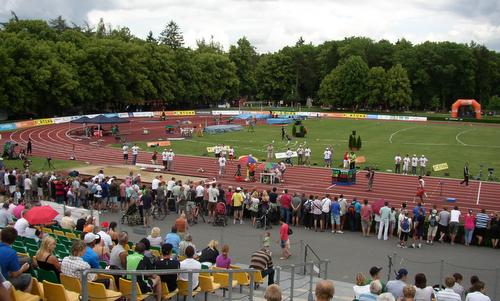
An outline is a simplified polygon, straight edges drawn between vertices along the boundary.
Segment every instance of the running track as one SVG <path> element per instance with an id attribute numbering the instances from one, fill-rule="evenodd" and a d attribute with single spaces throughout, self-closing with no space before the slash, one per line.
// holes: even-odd
<path id="1" fill-rule="evenodd" d="M 286 188 L 291 192 L 322 195 L 326 193 L 335 194 L 342 193 L 350 199 L 354 197 L 374 201 L 383 198 L 390 202 L 391 206 L 397 207 L 404 201 L 408 202 L 410 207 L 417 187 L 417 178 L 413 176 L 406 176 L 380 172 L 375 174 L 374 190 L 370 192 L 366 191 L 367 183 L 364 170 L 358 174 L 356 185 L 331 187 L 331 171 L 325 168 L 311 167 L 291 167 L 286 170 L 285 178 L 286 182 L 277 186 L 279 190 Z M 92 164 L 123 164 L 121 149 L 102 146 L 89 145 L 89 141 L 81 141 L 75 140 L 68 136 L 68 131 L 82 126 L 77 125 L 55 124 L 51 125 L 30 128 L 3 134 L 3 139 L 11 139 L 24 146 L 30 137 L 33 145 L 33 155 L 42 157 L 49 156 L 59 159 L 68 159 L 74 145 L 76 157 L 80 161 L 86 161 Z M 483 208 L 489 212 L 494 211 L 500 211 L 500 183 L 482 182 L 479 201 L 479 205 L 476 205 L 480 183 L 476 181 L 470 181 L 469 187 L 461 187 L 456 179 L 426 177 L 426 190 L 430 198 L 425 204 L 447 205 L 455 205 L 446 202 L 444 198 L 451 197 L 456 198 L 456 203 L 462 210 L 468 208 L 476 209 Z M 217 176 L 218 164 L 214 158 L 176 155 L 174 163 L 175 173 L 179 174 L 211 178 Z M 254 183 L 237 183 L 232 179 L 236 169 L 236 162 L 228 162 L 226 177 L 219 179 L 224 185 L 240 186 L 247 188 L 270 189 L 269 185 Z M 138 162 L 145 163 L 150 163 L 151 153 L 143 151 L 139 153 Z M 153 130 L 161 130 L 165 124 L 151 124 L 147 126 Z M 142 124 L 140 120 L 134 119 L 131 126 L 136 129 Z M 206 171 L 202 174 L 196 171 L 201 167 Z M 440 183 L 442 183 L 442 195 L 440 195 Z"/>

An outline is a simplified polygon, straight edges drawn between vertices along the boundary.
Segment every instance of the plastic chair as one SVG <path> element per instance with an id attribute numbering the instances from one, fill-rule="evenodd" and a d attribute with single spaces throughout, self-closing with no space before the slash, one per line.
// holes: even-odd
<path id="1" fill-rule="evenodd" d="M 36 277 L 32 277 L 32 287 L 31 294 L 39 296 L 43 301 L 44 298 L 44 293 L 42 284 L 38 282 L 37 278 Z"/>
<path id="2" fill-rule="evenodd" d="M 25 245 L 21 246 L 17 244 L 13 244 L 12 247 L 16 252 L 21 253 L 28 253 L 27 250 L 28 249 L 24 246 Z"/>
<path id="3" fill-rule="evenodd" d="M 52 230 L 52 233 L 58 236 L 60 236 L 65 237 L 65 233 L 61 230 Z"/>
<path id="4" fill-rule="evenodd" d="M 178 291 L 178 289 L 177 289 L 174 291 L 170 292 L 166 283 L 165 282 L 161 282 L 162 292 L 162 299 L 170 299 L 176 295 L 177 295 Z"/>
<path id="5" fill-rule="evenodd" d="M 35 238 L 23 237 L 24 243 L 27 246 L 29 244 L 33 245 L 37 247 L 41 244 L 34 239 Z"/>
<path id="6" fill-rule="evenodd" d="M 130 299 L 132 290 L 132 281 L 124 279 L 125 278 L 120 278 L 119 281 L 119 290 L 123 297 Z M 138 284 L 137 285 L 137 290 L 136 288 L 137 294 L 137 300 L 143 300 L 145 299 L 149 296 L 142 293 Z"/>
<path id="7" fill-rule="evenodd" d="M 44 297 L 45 297 L 44 301 L 78 301 L 79 299 L 79 294 L 77 293 L 65 290 L 64 286 L 60 284 L 51 283 L 47 281 L 44 280 L 43 283 Z"/>
<path id="8" fill-rule="evenodd" d="M 188 294 L 188 282 L 183 280 L 178 279 L 177 282 L 178 289 L 178 293 L 176 293 L 180 296 L 183 296 L 185 301 Z M 192 297 L 196 296 L 201 290 L 199 286 L 197 289 L 192 291 Z"/>
<path id="9" fill-rule="evenodd" d="M 255 272 L 254 273 L 254 281 L 257 286 L 261 284 L 264 284 L 264 277 L 262 277 L 261 271 L 257 271 Z"/>
<path id="10" fill-rule="evenodd" d="M 80 279 L 62 274 L 60 274 L 60 279 L 61 283 L 67 290 L 75 292 L 79 294 L 81 294 L 81 284 Z"/>
<path id="11" fill-rule="evenodd" d="M 199 278 L 199 286 L 200 290 L 204 293 L 205 297 L 205 301 L 209 300 L 208 299 L 208 293 L 214 293 L 215 291 L 216 290 L 220 288 L 220 284 L 214 282 L 212 277 L 209 277 L 200 275 Z"/>
<path id="12" fill-rule="evenodd" d="M 47 233 L 53 233 L 52 229 L 51 228 L 43 227 L 42 228 L 42 232 Z"/>
<path id="13" fill-rule="evenodd" d="M 93 282 L 89 282 L 88 284 L 88 288 L 89 300 L 92 301 L 99 301 L 103 300 L 108 301 L 112 301 L 122 297 L 122 293 L 111 290 L 107 290 L 104 285 L 105 284 Z"/>
<path id="14" fill-rule="evenodd" d="M 32 294 L 21 291 L 15 290 L 13 286 L 11 286 L 9 290 L 10 295 L 10 299 L 13 301 L 39 301 L 40 299 L 40 297 Z"/>
<path id="15" fill-rule="evenodd" d="M 213 276 L 214 282 L 219 283 L 221 288 L 223 289 L 223 295 L 225 298 L 225 292 L 226 290 L 234 288 L 238 284 L 236 280 L 232 280 L 232 283 L 229 283 L 229 276 L 228 274 L 218 273 L 214 273 Z"/>
<path id="16" fill-rule="evenodd" d="M 71 240 L 75 239 L 78 237 L 74 234 L 76 233 L 70 232 L 66 232 L 65 234 L 68 239 Z"/>
<path id="17" fill-rule="evenodd" d="M 238 273 L 233 273 L 233 279 L 237 282 L 240 287 L 240 293 L 242 293 L 243 286 L 250 286 L 250 281 L 248 273 L 244 272 L 236 272 Z"/>
<path id="18" fill-rule="evenodd" d="M 38 268 L 37 270 L 38 276 L 38 280 L 43 282 L 46 281 L 53 283 L 58 284 L 60 283 L 54 271 L 48 271 L 41 268 Z"/>

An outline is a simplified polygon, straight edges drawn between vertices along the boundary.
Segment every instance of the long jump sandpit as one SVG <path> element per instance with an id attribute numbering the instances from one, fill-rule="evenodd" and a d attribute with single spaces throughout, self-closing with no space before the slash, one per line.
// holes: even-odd
<path id="1" fill-rule="evenodd" d="M 98 174 L 99 170 L 103 170 L 104 175 L 109 177 L 114 176 L 119 179 L 125 179 L 131 172 L 135 175 L 140 174 L 142 182 L 151 183 L 155 176 L 161 175 L 165 182 L 174 176 L 178 180 L 182 180 L 183 183 L 189 181 L 196 182 L 200 182 L 208 180 L 202 177 L 187 176 L 183 175 L 160 172 L 153 172 L 141 169 L 135 166 L 129 165 L 89 165 L 89 166 L 77 168 L 76 169 L 81 175 L 88 176 L 94 176 Z"/>

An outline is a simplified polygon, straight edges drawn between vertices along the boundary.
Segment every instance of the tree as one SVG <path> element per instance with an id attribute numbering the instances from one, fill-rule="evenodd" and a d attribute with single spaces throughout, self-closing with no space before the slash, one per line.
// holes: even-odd
<path id="1" fill-rule="evenodd" d="M 253 98 L 256 94 L 256 69 L 258 60 L 258 56 L 254 48 L 245 36 L 238 40 L 236 46 L 231 44 L 229 51 L 229 57 L 236 67 L 236 72 L 239 80 L 238 93 L 240 97 Z"/>
<path id="2" fill-rule="evenodd" d="M 385 96 L 388 106 L 400 110 L 405 108 L 409 108 L 411 104 L 411 87 L 409 79 L 406 70 L 399 64 L 397 64 L 387 71 L 387 92 Z"/>
<path id="3" fill-rule="evenodd" d="M 371 108 L 377 107 L 379 106 L 387 110 L 388 104 L 386 100 L 386 95 L 388 92 L 388 80 L 386 72 L 383 67 L 372 67 L 369 71 L 368 75 L 367 90 L 368 91 L 367 98 L 367 106 Z"/>
<path id="4" fill-rule="evenodd" d="M 180 28 L 177 23 L 172 20 L 165 26 L 165 29 L 160 33 L 159 40 L 160 44 L 162 44 L 172 48 L 173 49 L 177 49 L 183 47 L 184 43 L 184 39 L 181 30 L 180 32 Z"/>
<path id="5" fill-rule="evenodd" d="M 61 32 L 69 28 L 69 27 L 66 22 L 66 20 L 61 17 L 63 16 L 59 16 L 55 19 L 50 19 L 49 22 L 50 27 L 51 27 L 57 31 Z"/>
<path id="6" fill-rule="evenodd" d="M 488 109 L 493 110 L 500 110 L 500 96 L 496 95 L 495 95 L 491 97 L 489 101 Z"/>
<path id="7" fill-rule="evenodd" d="M 355 111 L 364 101 L 367 94 L 367 82 L 369 69 L 366 63 L 359 56 L 352 56 L 336 68 L 322 80 L 320 87 L 319 94 L 323 102 L 332 105 L 339 105 L 345 107 L 350 107 Z"/>
<path id="8" fill-rule="evenodd" d="M 147 43 L 156 44 L 158 43 L 156 39 L 155 39 L 152 31 L 150 30 L 147 37 L 146 36 L 146 41 Z"/>

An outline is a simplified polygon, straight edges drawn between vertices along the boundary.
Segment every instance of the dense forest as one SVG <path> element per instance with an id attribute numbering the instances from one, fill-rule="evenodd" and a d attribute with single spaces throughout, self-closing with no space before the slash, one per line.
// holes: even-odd
<path id="1" fill-rule="evenodd" d="M 157 37 L 151 31 L 145 40 L 135 37 L 126 26 L 113 28 L 102 21 L 95 26 L 70 24 L 61 17 L 49 21 L 37 20 L 21 20 L 14 16 L 0 27 L 0 109 L 13 116 L 48 116 L 84 112 L 120 111 L 130 104 L 139 104 L 149 100 L 162 100 L 167 108 L 189 108 L 204 107 L 242 98 L 250 100 L 282 100 L 288 104 L 300 102 L 304 104 L 309 97 L 317 104 L 352 110 L 447 110 L 456 98 L 475 98 L 485 106 L 494 109 L 500 109 L 500 54 L 476 43 L 464 44 L 449 42 L 427 42 L 415 45 L 404 39 L 392 43 L 386 40 L 375 41 L 365 37 L 352 37 L 337 41 L 328 41 L 316 46 L 301 39 L 294 44 L 272 53 L 259 54 L 254 46 L 244 36 L 227 50 L 214 40 L 198 40 L 195 50 L 185 46 L 181 29 L 171 20 Z"/>

